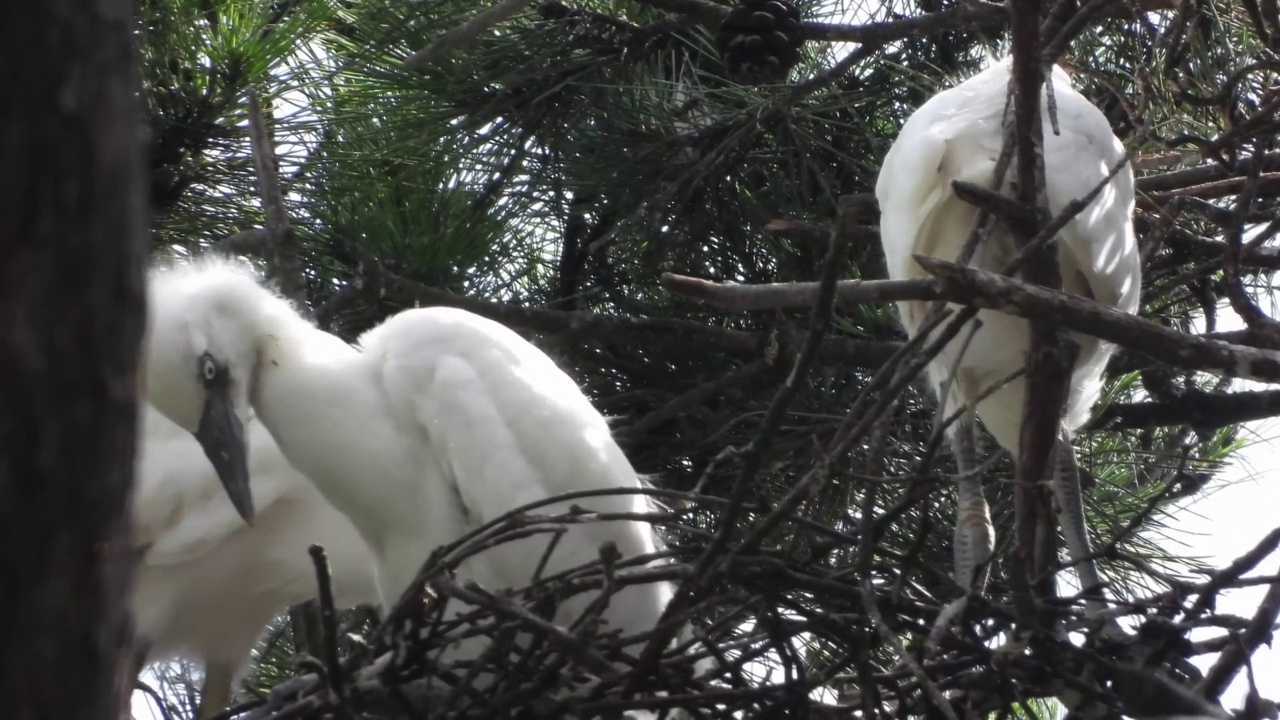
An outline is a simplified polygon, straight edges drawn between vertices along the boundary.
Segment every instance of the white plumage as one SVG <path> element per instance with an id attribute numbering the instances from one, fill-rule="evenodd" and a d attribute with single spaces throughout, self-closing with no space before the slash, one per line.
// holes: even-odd
<path id="1" fill-rule="evenodd" d="M 970 79 L 931 98 L 908 119 L 885 158 L 875 189 L 881 211 L 881 236 L 890 279 L 927 277 L 911 255 L 922 254 L 955 261 L 973 228 L 978 211 L 953 193 L 952 181 L 960 180 L 991 188 L 1004 137 L 1004 116 L 1012 60 L 1005 57 Z M 1128 165 L 1118 173 L 1087 208 L 1068 223 L 1057 239 L 1064 290 L 1134 314 L 1139 309 L 1140 261 L 1133 225 L 1134 180 Z M 1072 86 L 1070 77 L 1056 65 L 1050 74 L 1060 134 L 1051 125 L 1044 91 L 1041 96 L 1047 200 L 1050 212 L 1056 215 L 1070 202 L 1093 191 L 1126 154 L 1103 114 Z M 935 389 L 943 387 L 956 366 L 956 377 L 943 404 L 947 417 L 1023 366 L 1030 343 L 1029 324 L 1024 319 L 984 309 L 976 315 L 981 324 L 957 367 L 955 361 L 968 330 L 962 331 L 927 368 Z M 991 551 L 990 517 L 977 480 L 959 481 L 959 515 L 956 531 L 956 579 L 968 588 Z M 1080 345 L 1064 419 L 1067 436 L 1085 421 L 1102 390 L 1101 374 L 1114 348 L 1093 338 L 1072 332 L 1068 337 Z M 976 414 L 1001 446 L 1017 458 L 1026 384 L 1021 376 L 976 405 Z M 1013 238 L 999 223 L 987 241 L 980 244 L 970 264 L 991 271 L 1001 271 L 1015 253 Z M 1073 561 L 1088 547 L 1087 537 L 1078 537 L 1084 522 L 1077 485 L 1072 512 L 1081 515 L 1062 522 Z M 930 307 L 930 302 L 899 302 L 899 312 L 908 332 L 914 336 Z M 1071 489 L 1058 484 L 1062 500 L 1072 503 Z M 1083 575 L 1093 572 L 1091 563 L 1077 569 Z M 952 429 L 953 443 L 967 426 Z M 1012 171 L 1008 172 L 1003 190 L 1008 193 Z"/>
<path id="2" fill-rule="evenodd" d="M 543 353 L 504 326 L 458 309 L 440 308 L 406 310 L 361 337 L 360 351 L 315 328 L 245 271 L 224 262 L 206 261 L 152 272 L 152 334 L 147 371 L 153 403 L 188 429 L 227 393 L 233 399 L 224 405 L 244 417 L 251 404 L 286 456 L 357 528 L 377 557 L 382 599 L 395 603 L 433 549 L 521 505 L 572 490 L 641 487 L 636 473 L 612 438 L 606 422 L 574 382 Z M 628 558 L 656 551 L 651 526 L 636 520 L 572 525 L 546 567 L 548 575 L 598 558 L 600 544 L 610 541 Z M 486 551 L 463 564 L 459 580 L 474 580 L 492 591 L 528 584 L 549 540 L 544 535 Z M 603 619 L 628 634 L 652 629 L 672 593 L 666 584 L 636 584 L 615 595 Z M 576 500 L 585 509 L 612 512 L 645 512 L 650 504 L 640 495 Z M 561 606 L 557 622 L 573 620 L 594 595 L 586 592 Z M 222 390 L 202 381 L 199 367 L 209 359 L 226 380 Z M 474 643 L 446 659 L 473 657 L 484 647 Z M 567 502 L 541 512 L 567 512 Z"/>
<path id="3" fill-rule="evenodd" d="M 135 537 L 143 551 L 131 603 L 139 636 L 149 647 L 148 660 L 183 656 L 203 662 L 207 676 L 199 717 L 210 717 L 228 703 L 233 680 L 245 669 L 252 649 L 267 624 L 289 606 L 316 597 L 316 579 L 308 547 L 318 543 L 327 550 L 336 604 L 344 608 L 377 601 L 372 555 L 348 519 L 332 508 L 304 477 L 290 467 L 261 423 L 253 422 L 245 429 L 254 448 L 249 468 L 258 509 L 252 526 L 246 524 L 228 501 L 215 470 L 192 435 L 143 402 L 141 440 L 134 500 Z"/>

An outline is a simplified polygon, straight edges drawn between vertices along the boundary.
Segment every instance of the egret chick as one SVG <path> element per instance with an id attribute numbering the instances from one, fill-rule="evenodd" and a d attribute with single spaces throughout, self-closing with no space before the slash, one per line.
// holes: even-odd
<path id="1" fill-rule="evenodd" d="M 934 96 L 909 117 L 885 158 L 875 188 L 881 212 L 881 237 L 890 279 L 929 277 L 911 256 L 921 254 L 955 262 L 974 226 L 978 209 L 956 197 L 951 182 L 959 180 L 991 188 L 1004 138 L 1004 116 L 1012 58 L 1005 57 L 969 79 Z M 939 391 L 945 418 L 976 401 L 976 414 L 999 445 L 1018 459 L 1026 380 L 1019 376 L 978 402 L 979 396 L 1024 366 L 1032 337 L 1027 320 L 988 309 L 977 313 L 978 327 L 959 358 L 972 326 L 961 331 L 928 366 L 929 379 Z M 1064 291 L 1094 300 L 1127 313 L 1137 313 L 1140 293 L 1140 261 L 1133 224 L 1134 179 L 1127 164 L 1089 205 L 1066 224 L 1056 240 Z M 1040 96 L 1048 210 L 1056 216 L 1070 202 L 1089 195 L 1123 159 L 1126 152 L 1102 113 L 1072 86 L 1069 75 L 1055 65 L 1050 76 L 1059 132 L 1052 126 L 1045 93 Z M 1102 391 L 1102 371 L 1115 348 L 1092 337 L 1070 332 L 1068 337 L 1079 346 L 1055 462 L 1055 509 L 1084 592 L 1099 592 L 1101 581 L 1092 560 L 1078 477 L 1061 469 L 1074 461 L 1070 434 L 1083 424 Z M 983 591 L 986 565 L 993 549 L 993 530 L 980 479 L 972 476 L 972 416 L 968 413 L 948 431 L 962 471 L 957 484 L 957 521 L 954 538 L 955 579 L 967 590 Z M 1015 256 L 1015 243 L 1007 228 L 1000 223 L 979 243 L 970 264 L 987 271 L 1000 271 Z M 909 335 L 915 336 L 932 303 L 898 302 L 899 313 Z M 1010 194 L 1008 177 L 1000 190 Z"/>
<path id="2" fill-rule="evenodd" d="M 361 351 L 314 327 L 246 271 L 224 261 L 206 260 L 151 273 L 152 325 L 149 350 L 148 381 L 156 407 L 188 428 L 200 416 L 233 425 L 253 407 L 288 459 L 357 527 L 377 558 L 381 599 L 390 607 L 410 585 L 430 551 L 511 510 L 531 502 L 572 491 L 642 487 L 635 471 L 612 437 L 608 425 L 574 381 L 541 351 L 502 325 L 461 310 L 438 307 L 403 311 L 361 337 Z M 549 575 L 598 559 L 601 544 L 612 541 L 624 558 L 652 554 L 656 548 L 650 525 L 636 520 L 570 524 L 545 568 Z M 538 535 L 490 549 L 463 562 L 458 576 L 494 591 L 528 585 L 549 541 Z M 602 619 L 628 636 L 654 627 L 672 593 L 666 583 L 633 584 L 613 595 Z M 575 504 L 592 511 L 641 513 L 650 509 L 643 495 L 621 495 L 576 500 Z M 555 621 L 564 624 L 576 618 L 597 593 L 585 592 L 560 605 Z M 488 642 L 478 637 L 446 651 L 446 660 L 475 659 Z M 246 451 L 230 432 L 219 451 L 234 459 Z M 247 491 L 234 481 L 226 485 L 238 505 L 248 505 Z M 568 512 L 570 502 L 542 509 L 546 513 Z M 206 366 L 225 383 L 204 382 Z"/>
<path id="3" fill-rule="evenodd" d="M 266 625 L 290 606 L 317 596 L 315 570 L 307 548 L 320 543 L 327 551 L 335 601 L 341 608 L 377 602 L 373 555 L 348 519 L 327 503 L 314 487 L 287 463 L 265 428 L 255 421 L 245 429 L 254 449 L 247 465 L 258 507 L 253 526 L 247 525 L 226 498 L 217 474 L 193 436 L 144 402 L 133 514 L 141 557 L 131 602 L 137 632 L 151 661 L 182 655 L 204 663 L 205 681 L 197 718 L 211 718 L 230 702 L 232 688 L 247 665 L 253 648 Z"/>

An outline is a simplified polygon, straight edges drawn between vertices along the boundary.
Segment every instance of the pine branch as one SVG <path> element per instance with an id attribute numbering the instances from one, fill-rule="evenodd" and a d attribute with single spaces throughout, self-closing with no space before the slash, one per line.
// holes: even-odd
<path id="1" fill-rule="evenodd" d="M 251 88 L 248 92 L 248 126 L 254 165 L 266 221 L 266 228 L 271 240 L 268 246 L 269 253 L 263 258 L 267 260 L 269 273 L 279 284 L 281 293 L 295 304 L 298 310 L 308 316 L 311 314 L 307 303 L 305 278 L 301 255 L 301 246 L 290 222 L 285 205 L 278 174 L 273 142 L 267 126 L 257 91 Z"/>
<path id="2" fill-rule="evenodd" d="M 737 312 L 812 308 L 819 297 L 821 285 L 816 282 L 753 284 L 721 283 L 670 273 L 662 273 L 661 283 L 670 292 L 701 301 L 712 307 L 729 312 Z M 937 288 L 937 283 L 927 278 L 916 280 L 846 280 L 837 282 L 835 291 L 837 304 L 841 306 L 911 300 L 927 300 L 934 301 L 943 299 Z"/>
<path id="3" fill-rule="evenodd" d="M 1047 553 L 1039 551 L 1039 537 L 1056 537 L 1042 530 L 1054 524 L 1041 479 L 1052 476 L 1050 463 L 1057 441 L 1068 394 L 1071 365 L 1068 355 L 1078 349 L 1065 348 L 1057 325 L 1035 317 L 1030 321 L 1031 339 L 1026 359 L 1025 390 L 1016 465 L 1015 504 L 1016 546 L 1012 554 L 1011 584 L 1021 624 L 1041 626 L 1045 618 L 1036 605 L 1055 596 L 1054 575 L 1041 565 Z M 1015 198 L 1029 216 L 1029 222 L 1006 222 L 1020 255 L 1026 256 L 1019 273 L 1028 283 L 1059 291 L 1062 285 L 1056 245 L 1034 241 L 1049 212 L 1047 207 L 1040 94 L 1047 76 L 1041 59 L 1040 0 L 1020 0 L 1009 3 L 1012 46 L 1010 90 L 1013 110 L 1012 137 L 1006 137 L 1006 144 L 1012 142 Z M 1048 109 L 1052 115 L 1052 95 Z"/>
<path id="4" fill-rule="evenodd" d="M 1105 407 L 1086 427 L 1085 431 L 1132 429 L 1186 425 L 1201 431 L 1207 431 L 1253 421 L 1280 416 L 1280 390 L 1220 393 L 1189 389 L 1181 392 L 1177 398 L 1157 402 L 1113 403 Z"/>
<path id="5" fill-rule="evenodd" d="M 1192 253 L 1192 260 L 1203 262 L 1224 262 L 1228 252 L 1227 243 L 1197 235 L 1182 227 L 1172 226 L 1165 229 L 1164 244 L 1176 250 Z M 828 223 L 796 219 L 781 218 L 772 220 L 764 226 L 763 231 L 771 235 L 809 242 L 825 242 L 832 230 Z M 1252 244 L 1241 248 L 1240 267 L 1252 270 L 1280 270 L 1280 248 L 1266 245 L 1260 246 Z M 879 243 L 879 230 L 877 226 L 864 225 L 859 227 L 854 236 L 856 246 L 875 245 Z M 1137 213 L 1134 221 L 1141 234 L 1155 232 L 1158 228 L 1157 216 L 1145 213 Z M 969 192 L 975 201 L 982 203 L 981 194 L 972 192 L 973 185 L 966 183 L 958 183 L 961 192 Z M 1218 166 L 1206 165 L 1193 169 L 1200 170 L 1212 170 Z M 1168 208 L 1158 210 L 1162 217 L 1168 213 Z M 869 206 L 873 211 L 877 206 L 872 199 Z"/>
<path id="6" fill-rule="evenodd" d="M 664 423 L 678 418 L 685 413 L 707 402 L 734 387 L 756 378 L 762 377 L 771 370 L 770 364 L 763 360 L 758 360 L 691 388 L 632 424 L 619 429 L 614 435 L 620 440 L 639 440 L 654 431 Z"/>
<path id="7" fill-rule="evenodd" d="M 1007 22 L 1007 14 L 1003 4 L 984 0 L 976 0 L 954 8 L 924 14 L 907 19 L 857 24 L 847 24 L 807 21 L 800 24 L 804 39 L 825 42 L 850 42 L 868 45 L 881 45 L 911 37 L 958 31 L 995 30 L 1003 28 Z M 704 0 L 633 0 L 639 4 L 686 16 L 697 23 L 709 27 L 718 27 L 729 14 L 731 7 Z M 1112 7 L 1092 18 L 1094 24 L 1108 19 L 1132 17 L 1132 12 L 1121 2 L 1115 2 Z M 1176 0 L 1138 0 L 1135 4 L 1142 12 L 1150 12 L 1174 9 L 1177 5 Z"/>
<path id="8" fill-rule="evenodd" d="M 732 540 L 737 531 L 735 518 L 741 515 L 753 482 L 762 467 L 766 451 L 770 446 L 789 406 L 795 398 L 801 382 L 813 367 L 832 315 L 837 272 L 852 229 L 856 226 L 856 212 L 842 206 L 821 271 L 819 302 L 814 306 L 808 335 L 794 362 L 791 371 L 771 401 L 747 446 L 738 452 L 739 471 L 730 492 L 729 503 L 711 540 L 701 552 L 693 571 L 693 578 L 680 586 L 664 611 L 660 622 L 670 620 L 691 606 L 733 546 Z M 642 672 L 655 667 L 663 650 L 672 639 L 677 628 L 673 626 L 665 633 L 655 633 L 641 652 L 638 662 Z"/>
<path id="9" fill-rule="evenodd" d="M 1205 696 L 1217 699 L 1226 691 L 1231 682 L 1259 648 L 1265 643 L 1270 644 L 1273 634 L 1273 628 L 1280 617 L 1280 582 L 1273 583 L 1256 610 L 1254 617 L 1245 631 L 1238 636 L 1237 641 L 1228 645 L 1208 672 L 1200 688 Z"/>
<path id="10" fill-rule="evenodd" d="M 1243 177 L 1247 175 L 1253 161 L 1252 157 L 1229 163 L 1212 163 L 1140 178 L 1134 182 L 1139 194 L 1151 194 L 1184 192 L 1190 188 L 1213 184 L 1227 179 Z M 1263 172 L 1280 172 L 1280 151 L 1265 153 L 1261 159 Z"/>
<path id="11" fill-rule="evenodd" d="M 1155 362 L 1188 371 L 1200 371 L 1224 377 L 1238 377 L 1280 383 L 1280 352 L 1223 341 L 1219 336 L 1203 336 L 1178 331 L 1080 297 L 1027 284 L 1008 277 L 923 256 L 915 258 L 935 278 L 903 281 L 842 281 L 837 284 L 836 299 L 840 305 L 909 300 L 944 301 L 990 309 L 1030 319 L 1039 318 L 1061 324 L 1063 328 L 1101 338 Z M 671 291 L 701 300 L 717 308 L 734 311 L 811 308 L 817 287 L 814 283 L 758 285 L 723 284 L 666 273 L 661 281 Z"/>
<path id="12" fill-rule="evenodd" d="M 485 31 L 514 16 L 533 2 L 533 0 L 498 0 L 493 6 L 476 14 L 431 42 L 428 46 L 414 53 L 404 61 L 404 67 L 409 70 L 418 70 L 476 41 Z"/>
<path id="13" fill-rule="evenodd" d="M 1161 326 L 1082 298 L 1033 286 L 1002 276 L 918 255 L 914 258 L 927 271 L 940 281 L 939 292 L 948 300 L 1056 323 L 1067 329 L 1088 334 L 1138 352 L 1157 362 L 1188 370 L 1196 370 L 1224 377 L 1249 379 L 1264 382 L 1280 382 L 1280 353 L 1206 339 Z"/>

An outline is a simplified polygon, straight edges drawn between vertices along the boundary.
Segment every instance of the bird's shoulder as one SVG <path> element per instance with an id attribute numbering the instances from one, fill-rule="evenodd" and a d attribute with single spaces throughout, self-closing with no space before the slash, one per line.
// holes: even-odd
<path id="1" fill-rule="evenodd" d="M 399 423 L 417 423 L 439 458 L 447 458 L 455 477 L 504 477 L 516 479 L 533 474 L 548 477 L 564 474 L 554 469 L 583 463 L 622 467 L 625 463 L 612 440 L 608 425 L 574 380 L 541 350 L 500 324 L 467 312 L 445 308 L 410 310 L 392 318 L 360 341 L 379 368 L 386 401 Z"/>
<path id="2" fill-rule="evenodd" d="M 962 180 L 986 184 L 990 179 L 1001 150 L 1001 103 L 982 101 L 982 93 L 956 92 L 954 88 L 934 97 L 910 117 L 886 155 L 876 185 L 876 193 L 881 212 L 881 239 L 891 277 L 908 277 L 915 266 L 910 254 L 916 250 L 917 236 L 934 212 L 953 197 L 951 181 Z"/>
<path id="3" fill-rule="evenodd" d="M 442 373 L 457 373 L 458 366 L 466 366 L 481 381 L 491 384 L 518 383 L 544 388 L 548 395 L 567 390 L 566 381 L 576 392 L 577 388 L 547 355 L 510 329 L 500 323 L 464 310 L 444 306 L 406 310 L 392 317 L 360 338 L 359 346 L 371 362 L 419 384 L 434 382 L 453 382 L 461 379 L 440 377 Z"/>

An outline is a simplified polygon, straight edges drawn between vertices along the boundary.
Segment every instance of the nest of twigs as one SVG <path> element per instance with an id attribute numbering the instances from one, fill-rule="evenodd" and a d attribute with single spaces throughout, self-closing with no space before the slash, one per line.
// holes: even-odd
<path id="1" fill-rule="evenodd" d="M 1280 530 L 1240 560 L 1199 583 L 1172 582 L 1169 591 L 1115 605 L 1109 618 L 1129 629 L 1106 632 L 1100 621 L 1085 622 L 1071 597 L 1045 608 L 1046 624 L 1030 632 L 1016 628 L 1014 611 L 996 600 L 973 598 L 963 620 L 932 653 L 922 649 L 932 624 L 950 597 L 934 597 L 927 588 L 940 586 L 908 558 L 890 558 L 859 538 L 792 514 L 777 527 L 799 553 L 735 538 L 715 543 L 711 534 L 683 521 L 697 516 L 701 504 L 725 504 L 713 498 L 649 490 L 684 509 L 620 516 L 578 511 L 552 516 L 524 507 L 433 553 L 419 577 L 427 591 L 407 594 L 362 648 L 345 659 L 337 657 L 337 630 L 324 562 L 318 562 L 327 656 L 303 664 L 310 673 L 278 686 L 268 697 L 228 711 L 223 718 L 590 718 L 662 716 L 707 718 L 896 716 L 973 717 L 1042 697 L 1071 699 L 1094 716 L 1225 715 L 1214 701 L 1272 629 L 1277 604 L 1264 602 L 1252 620 L 1215 613 L 1215 600 L 1280 545 Z M 618 558 L 614 549 L 602 547 L 600 560 L 558 575 L 540 577 L 520 590 L 495 593 L 452 576 L 461 561 L 501 544 L 536 534 L 557 535 L 573 524 L 622 519 L 646 519 L 673 542 L 656 557 Z M 650 632 L 628 637 L 598 631 L 597 619 L 612 594 L 631 583 L 665 581 L 679 588 L 663 623 Z M 447 643 L 479 634 L 491 639 L 489 650 L 476 662 L 441 663 L 438 656 Z M 559 602 L 583 592 L 597 593 L 597 601 L 568 626 L 549 622 Z M 1275 717 L 1275 706 L 1255 695 L 1237 717 Z M 1193 642 L 1187 637 L 1192 628 L 1218 628 L 1218 638 Z M 830 562 L 840 548 L 856 550 L 853 566 Z M 1195 669 L 1192 658 L 1217 655 L 1208 674 Z M 467 611 L 445 619 L 448 603 L 465 603 Z M 490 677 L 480 690 L 473 684 L 482 675 Z"/>

